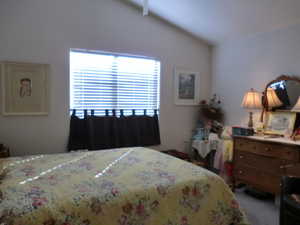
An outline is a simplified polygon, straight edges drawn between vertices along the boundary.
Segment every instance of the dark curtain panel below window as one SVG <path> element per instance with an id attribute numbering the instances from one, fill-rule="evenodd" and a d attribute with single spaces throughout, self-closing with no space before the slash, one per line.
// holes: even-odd
<path id="1" fill-rule="evenodd" d="M 68 145 L 68 149 L 69 151 L 71 150 L 88 149 L 89 146 L 88 145 L 89 141 L 88 140 L 89 137 L 87 120 L 86 118 L 82 119 L 74 115 L 72 115 L 70 119 L 70 128 Z"/>
<path id="2" fill-rule="evenodd" d="M 71 116 L 70 131 L 68 150 L 75 150 L 82 149 L 97 150 L 113 148 L 124 147 L 145 146 L 158 145 L 161 143 L 160 138 L 158 115 L 150 116 L 135 116 L 123 116 L 119 117 L 113 116 L 88 116 L 87 118 L 81 119 L 75 116 Z"/>

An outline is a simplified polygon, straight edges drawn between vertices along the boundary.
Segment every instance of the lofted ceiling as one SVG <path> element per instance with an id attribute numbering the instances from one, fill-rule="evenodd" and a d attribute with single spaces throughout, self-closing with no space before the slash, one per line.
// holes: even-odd
<path id="1" fill-rule="evenodd" d="M 150 12 L 190 33 L 199 38 L 207 41 L 212 44 L 216 44 L 221 43 L 227 40 L 238 39 L 242 37 L 253 35 L 262 32 L 268 32 L 296 24 L 300 22 L 300 0 L 149 0 L 149 6 Z M 143 0 L 130 0 L 135 4 L 142 6 Z"/>

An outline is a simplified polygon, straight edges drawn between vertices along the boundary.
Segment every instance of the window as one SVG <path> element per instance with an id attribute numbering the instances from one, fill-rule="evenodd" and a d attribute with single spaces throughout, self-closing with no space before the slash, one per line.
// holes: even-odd
<path id="1" fill-rule="evenodd" d="M 131 109 L 136 109 L 136 114 L 143 114 L 143 110 L 146 109 L 148 115 L 153 114 L 154 109 L 159 109 L 160 71 L 160 62 L 152 58 L 117 54 L 102 52 L 82 51 L 72 50 L 70 53 L 70 109 L 80 110 L 77 112 L 83 114 L 83 109 L 95 109 L 95 115 L 104 115 L 107 108 L 109 110 L 116 109 L 119 114 L 119 110 L 123 109 L 125 114 L 131 114 Z"/>

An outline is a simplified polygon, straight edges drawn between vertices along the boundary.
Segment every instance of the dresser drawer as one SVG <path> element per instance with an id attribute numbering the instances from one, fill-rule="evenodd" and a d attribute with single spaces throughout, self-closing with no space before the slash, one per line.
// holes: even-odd
<path id="1" fill-rule="evenodd" d="M 238 168 L 243 166 L 247 166 L 249 167 L 258 169 L 263 172 L 266 172 L 274 174 L 279 174 L 283 171 L 280 168 L 281 166 L 286 165 L 291 163 L 291 161 L 271 157 L 267 156 L 259 155 L 247 152 L 241 151 L 237 151 L 235 154 L 235 166 Z"/>
<path id="2" fill-rule="evenodd" d="M 236 180 L 244 181 L 248 184 L 253 186 L 264 191 L 272 193 L 279 193 L 280 191 L 280 186 L 281 176 L 272 174 L 265 172 L 263 172 L 257 169 L 245 166 L 239 166 L 234 169 L 234 175 Z"/>
<path id="3" fill-rule="evenodd" d="M 235 139 L 235 144 L 234 142 L 235 146 L 234 144 L 235 149 L 243 151 L 249 151 L 249 149 L 254 149 L 257 143 L 253 141 L 245 139 Z"/>
<path id="4" fill-rule="evenodd" d="M 298 162 L 299 160 L 299 147 L 298 147 L 283 145 L 275 143 L 270 143 L 256 142 L 251 140 L 241 139 L 236 139 L 235 142 L 235 149 L 237 150 L 244 151 L 257 154 L 260 155 L 271 157 L 288 160 L 292 162 Z"/>

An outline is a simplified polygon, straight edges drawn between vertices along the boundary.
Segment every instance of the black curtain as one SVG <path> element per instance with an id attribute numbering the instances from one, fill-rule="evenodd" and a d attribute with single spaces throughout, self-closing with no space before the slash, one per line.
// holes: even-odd
<path id="1" fill-rule="evenodd" d="M 89 140 L 88 126 L 86 117 L 82 119 L 73 114 L 70 119 L 70 128 L 69 137 L 68 148 L 69 152 L 71 150 L 88 149 L 89 147 L 88 142 L 89 144 L 88 138 Z"/>
<path id="2" fill-rule="evenodd" d="M 68 147 L 68 151 L 81 149 L 98 150 L 104 149 L 124 147 L 145 146 L 158 145 L 161 143 L 160 138 L 159 123 L 157 113 L 153 116 L 142 115 L 122 116 L 119 117 L 115 116 L 88 116 L 82 119 L 74 115 L 71 116 L 69 142 Z"/>

